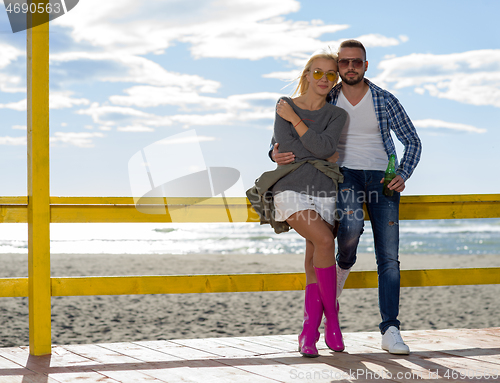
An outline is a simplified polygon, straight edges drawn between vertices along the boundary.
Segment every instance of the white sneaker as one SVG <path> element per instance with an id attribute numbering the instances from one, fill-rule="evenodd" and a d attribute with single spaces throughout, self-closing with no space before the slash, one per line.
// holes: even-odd
<path id="1" fill-rule="evenodd" d="M 337 289 L 336 291 L 337 299 L 339 298 L 341 294 L 346 280 L 348 276 L 351 269 L 352 268 L 347 269 L 344 269 L 340 268 L 337 264 L 336 268 L 337 276 Z"/>
<path id="2" fill-rule="evenodd" d="M 390 326 L 382 336 L 382 340 L 381 347 L 385 350 L 392 354 L 396 354 L 409 355 L 410 351 L 409 347 L 405 344 L 402 338 L 399 330 L 394 326 Z"/>

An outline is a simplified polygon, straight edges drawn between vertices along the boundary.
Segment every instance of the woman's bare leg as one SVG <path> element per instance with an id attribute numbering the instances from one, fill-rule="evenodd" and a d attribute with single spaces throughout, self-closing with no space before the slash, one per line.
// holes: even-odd
<path id="1" fill-rule="evenodd" d="M 305 263 L 306 285 L 312 284 L 317 282 L 316 275 L 313 265 L 314 246 L 312 242 L 306 239 L 305 259 Z"/>
<path id="2" fill-rule="evenodd" d="M 307 251 L 312 245 L 312 266 L 323 268 L 329 267 L 335 264 L 335 255 L 334 257 L 335 247 L 334 238 L 331 225 L 324 221 L 316 211 L 312 210 L 305 210 L 295 213 L 287 219 L 287 223 L 297 232 L 306 239 L 306 259 L 305 265 L 306 273 L 308 273 L 310 264 L 310 252 Z M 312 279 L 312 270 L 310 276 Z"/>

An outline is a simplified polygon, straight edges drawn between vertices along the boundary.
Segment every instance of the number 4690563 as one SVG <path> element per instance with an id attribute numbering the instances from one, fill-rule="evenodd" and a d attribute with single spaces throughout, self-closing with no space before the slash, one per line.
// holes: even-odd
<path id="1" fill-rule="evenodd" d="M 29 4 L 25 3 L 19 4 L 21 3 L 9 3 L 6 9 L 7 13 L 32 13 L 30 14 L 37 13 L 60 13 L 62 9 L 60 3 L 50 4 L 52 3 L 33 3 Z"/>

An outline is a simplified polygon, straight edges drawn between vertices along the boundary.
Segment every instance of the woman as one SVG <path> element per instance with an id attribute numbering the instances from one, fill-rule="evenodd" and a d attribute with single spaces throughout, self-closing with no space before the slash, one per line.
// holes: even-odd
<path id="1" fill-rule="evenodd" d="M 337 56 L 330 51 L 323 51 L 311 56 L 302 72 L 295 94 L 299 96 L 294 98 L 283 97 L 277 102 L 273 141 L 273 145 L 278 142 L 280 152 L 293 152 L 295 156 L 295 164 L 278 166 L 275 172 L 283 171 L 283 167 L 294 166 L 288 173 L 274 183 L 272 190 L 274 194 L 274 219 L 278 222 L 284 221 L 306 239 L 306 246 L 310 251 L 306 252 L 305 266 L 306 278 L 304 317 L 303 329 L 299 337 L 299 351 L 303 356 L 312 357 L 318 356 L 316 345 L 320 335 L 318 330 L 324 311 L 325 317 L 325 341 L 328 347 L 335 351 L 342 351 L 344 347 L 338 319 L 338 310 L 336 302 L 336 275 L 334 235 L 332 231 L 335 215 L 335 200 L 337 189 L 337 182 L 341 176 L 337 166 L 325 160 L 333 161 L 334 155 L 347 115 L 345 111 L 328 103 L 326 99 L 330 91 L 337 81 Z"/>

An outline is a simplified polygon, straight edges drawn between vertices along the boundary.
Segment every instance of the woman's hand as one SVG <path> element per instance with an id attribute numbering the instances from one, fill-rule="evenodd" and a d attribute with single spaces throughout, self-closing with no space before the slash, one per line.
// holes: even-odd
<path id="1" fill-rule="evenodd" d="M 285 100 L 281 99 L 277 104 L 276 109 L 277 112 L 280 117 L 294 125 L 300 122 L 300 118 L 295 112 L 293 109 Z"/>
<path id="2" fill-rule="evenodd" d="M 338 161 L 339 157 L 339 153 L 337 152 L 336 151 L 333 155 L 326 159 L 326 161 L 333 163 L 336 163 Z"/>
<path id="3" fill-rule="evenodd" d="M 272 155 L 273 160 L 279 165 L 285 165 L 294 162 L 295 158 L 295 155 L 291 152 L 279 153 L 278 147 L 279 145 L 280 144 L 276 143 L 273 148 Z"/>

